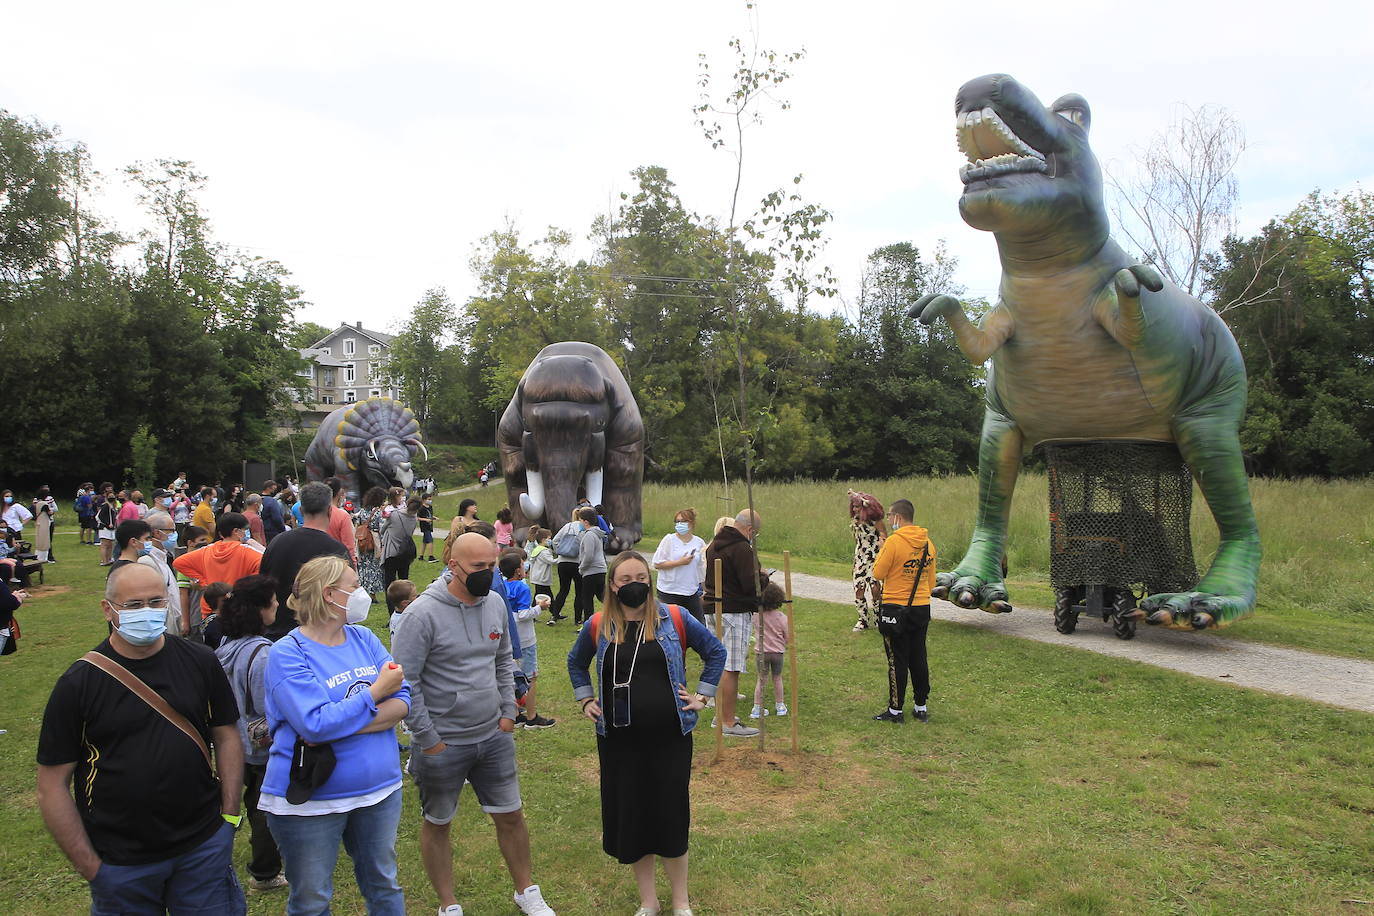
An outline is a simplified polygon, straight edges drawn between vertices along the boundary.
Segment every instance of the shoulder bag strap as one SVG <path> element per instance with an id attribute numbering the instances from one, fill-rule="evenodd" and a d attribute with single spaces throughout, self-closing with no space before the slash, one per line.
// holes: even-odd
<path id="1" fill-rule="evenodd" d="M 80 659 L 100 669 L 118 681 L 173 725 L 193 740 L 204 757 L 207 764 L 213 770 L 209 748 L 197 730 L 161 696 L 140 679 L 122 666 L 103 655 L 91 650 Z"/>
<path id="2" fill-rule="evenodd" d="M 244 694 L 247 707 L 247 717 L 251 720 L 257 716 L 253 709 L 252 703 L 251 682 L 251 671 L 254 660 L 259 653 L 270 644 L 260 644 L 252 651 L 245 670 L 245 677 Z"/>
<path id="3" fill-rule="evenodd" d="M 684 653 L 684 661 L 687 645 L 686 628 L 684 620 L 682 616 L 682 610 L 677 604 L 671 604 L 667 606 L 675 627 L 679 636 L 680 644 Z"/>
<path id="4" fill-rule="evenodd" d="M 911 592 L 905 607 L 909 608 L 912 607 L 912 602 L 920 583 L 924 568 L 927 562 L 929 545 L 928 543 L 922 547 L 923 549 Z"/>

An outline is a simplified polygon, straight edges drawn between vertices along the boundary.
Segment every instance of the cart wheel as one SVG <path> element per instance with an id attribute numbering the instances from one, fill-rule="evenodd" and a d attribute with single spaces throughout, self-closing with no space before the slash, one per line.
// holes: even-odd
<path id="1" fill-rule="evenodd" d="M 1113 613 L 1111 619 L 1113 629 L 1118 638 L 1125 640 L 1134 638 L 1136 631 L 1136 620 L 1124 616 L 1136 608 L 1136 601 L 1134 595 L 1128 590 L 1123 590 L 1118 593 L 1113 603 Z"/>
<path id="2" fill-rule="evenodd" d="M 1057 589 L 1054 613 L 1054 624 L 1057 631 L 1066 635 L 1071 634 L 1075 631 L 1078 617 L 1078 613 L 1074 609 L 1074 603 L 1071 591 L 1067 589 Z"/>

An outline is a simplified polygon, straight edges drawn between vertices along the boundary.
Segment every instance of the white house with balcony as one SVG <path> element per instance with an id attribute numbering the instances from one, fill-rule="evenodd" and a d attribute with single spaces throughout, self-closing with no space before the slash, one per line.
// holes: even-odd
<path id="1" fill-rule="evenodd" d="M 308 364 L 298 372 L 309 392 L 308 397 L 297 404 L 299 428 L 312 429 L 339 405 L 352 403 L 372 397 L 397 397 L 397 389 L 387 384 L 384 371 L 393 335 L 364 328 L 361 322 L 343 325 L 310 346 L 297 350 Z"/>

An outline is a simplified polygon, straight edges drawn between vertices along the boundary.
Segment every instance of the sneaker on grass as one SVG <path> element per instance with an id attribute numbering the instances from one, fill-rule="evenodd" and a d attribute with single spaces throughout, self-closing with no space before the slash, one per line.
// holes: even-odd
<path id="1" fill-rule="evenodd" d="M 778 702 L 775 707 L 775 714 L 780 717 L 788 716 L 788 708 L 785 703 Z"/>
<path id="2" fill-rule="evenodd" d="M 555 719 L 548 718 L 537 715 L 532 718 L 527 719 L 523 726 L 528 729 L 541 729 L 553 727 L 556 723 Z"/>
<path id="3" fill-rule="evenodd" d="M 752 719 L 758 719 L 769 714 L 767 710 L 758 705 L 756 705 L 751 708 L 750 717 Z"/>
<path id="4" fill-rule="evenodd" d="M 517 716 L 514 723 L 514 728 L 520 728 L 527 727 L 528 723 L 528 719 L 524 711 L 520 711 Z"/>
<path id="5" fill-rule="evenodd" d="M 279 874 L 271 878 L 263 879 L 252 878 L 249 882 L 249 889 L 250 893 L 265 893 L 289 887 L 287 879 L 283 874 Z"/>
<path id="6" fill-rule="evenodd" d="M 904 714 L 900 711 L 893 712 L 890 708 L 873 717 L 873 719 L 882 722 L 890 722 L 896 724 L 904 724 Z"/>
<path id="7" fill-rule="evenodd" d="M 513 899 L 521 911 L 528 916 L 556 916 L 556 912 L 546 904 L 537 885 L 532 885 L 521 892 L 513 895 Z"/>
<path id="8" fill-rule="evenodd" d="M 733 725 L 728 725 L 723 728 L 723 735 L 731 737 L 754 737 L 760 735 L 760 730 L 756 728 L 744 725 L 737 719 Z"/>
<path id="9" fill-rule="evenodd" d="M 438 916 L 463 916 L 463 910 L 461 905 L 455 904 L 447 907 L 441 907 L 438 911 Z"/>

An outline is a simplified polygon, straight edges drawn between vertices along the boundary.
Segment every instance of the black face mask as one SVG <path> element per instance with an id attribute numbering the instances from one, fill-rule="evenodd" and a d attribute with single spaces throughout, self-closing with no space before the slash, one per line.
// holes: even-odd
<path id="1" fill-rule="evenodd" d="M 650 589 L 648 583 L 638 582 L 633 582 L 622 585 L 616 594 L 623 606 L 634 608 L 643 606 L 649 597 Z"/>
<path id="2" fill-rule="evenodd" d="M 479 598 L 484 597 L 490 592 L 493 580 L 493 572 L 490 568 L 466 574 L 464 585 L 467 591 L 473 596 Z"/>

